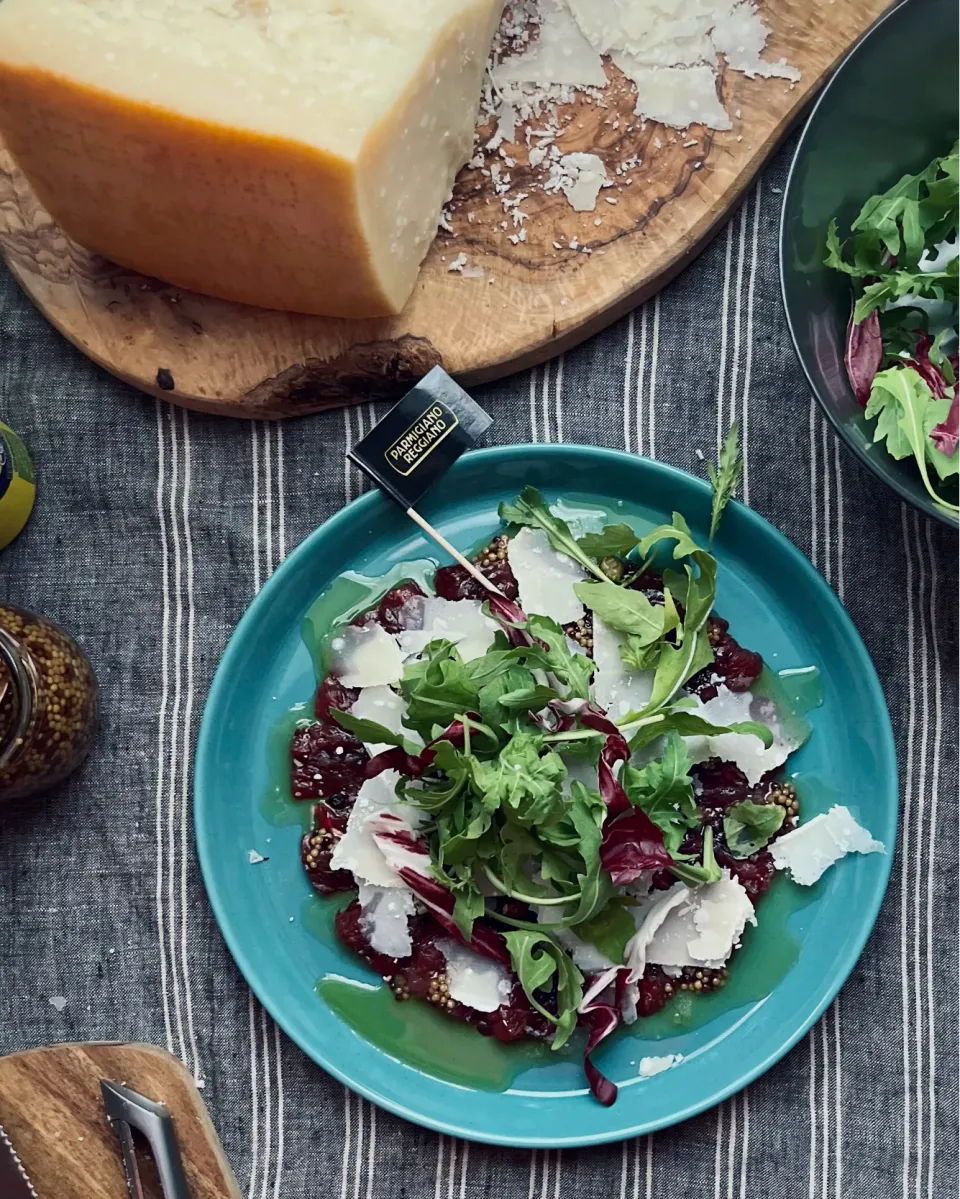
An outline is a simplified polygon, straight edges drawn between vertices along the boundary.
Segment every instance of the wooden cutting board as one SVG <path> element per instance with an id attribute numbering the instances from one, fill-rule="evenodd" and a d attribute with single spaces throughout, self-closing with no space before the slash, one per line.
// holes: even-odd
<path id="1" fill-rule="evenodd" d="M 26 292 L 59 330 L 93 360 L 130 384 L 195 409 L 246 417 L 295 416 L 346 403 L 397 396 L 438 362 L 468 386 L 531 366 L 580 342 L 653 294 L 681 270 L 710 238 L 839 59 L 886 8 L 890 0 L 760 0 L 761 10 L 772 31 L 765 53 L 773 61 L 783 56 L 803 73 L 798 85 L 724 71 L 720 90 L 735 127 L 720 133 L 692 125 L 684 134 L 633 118 L 635 92 L 611 65 L 606 107 L 582 100 L 558 146 L 565 152 L 594 152 L 604 159 L 610 178 L 623 161 L 639 158 L 643 165 L 629 172 L 632 183 L 603 191 L 595 212 L 575 213 L 562 195 L 533 190 L 524 202 L 526 241 L 511 243 L 491 180 L 478 171 L 462 170 L 455 193 L 451 234 L 441 230 L 425 262 L 414 294 L 399 317 L 366 321 L 333 320 L 250 308 L 179 290 L 105 261 L 71 242 L 46 213 L 0 143 L 0 251 Z M 525 147 L 507 144 L 515 193 L 531 176 Z M 448 268 L 461 252 L 478 275 L 470 278 Z"/>
<path id="2" fill-rule="evenodd" d="M 184 1066 L 166 1051 L 146 1044 L 59 1044 L 0 1058 L 0 1120 L 41 1199 L 127 1199 L 128 1194 L 116 1136 L 104 1114 L 99 1084 L 102 1079 L 120 1082 L 167 1107 L 174 1122 L 192 1199 L 240 1199 L 240 1193 L 200 1095 Z M 158 1186 L 144 1170 L 148 1199 L 162 1199 Z"/>

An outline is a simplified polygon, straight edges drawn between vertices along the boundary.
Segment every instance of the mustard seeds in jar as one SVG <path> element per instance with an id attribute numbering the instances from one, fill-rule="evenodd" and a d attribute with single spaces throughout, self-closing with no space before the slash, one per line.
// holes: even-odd
<path id="1" fill-rule="evenodd" d="M 74 638 L 46 618 L 0 603 L 0 800 L 34 795 L 62 781 L 79 766 L 91 748 L 98 718 L 98 691 L 90 663 Z"/>

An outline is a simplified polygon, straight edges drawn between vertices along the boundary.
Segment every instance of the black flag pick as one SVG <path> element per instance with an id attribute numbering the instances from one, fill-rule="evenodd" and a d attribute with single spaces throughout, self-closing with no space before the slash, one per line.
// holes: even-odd
<path id="1" fill-rule="evenodd" d="M 349 458 L 402 508 L 409 517 L 488 590 L 498 592 L 496 587 L 415 510 L 416 502 L 490 426 L 492 418 L 438 365 L 396 404 L 369 434 L 348 451 Z"/>

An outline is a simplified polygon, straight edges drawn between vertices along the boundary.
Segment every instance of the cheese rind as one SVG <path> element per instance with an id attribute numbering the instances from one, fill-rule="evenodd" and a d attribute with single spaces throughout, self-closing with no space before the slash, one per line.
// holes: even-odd
<path id="1" fill-rule="evenodd" d="M 4 0 L 0 7 L 0 132 L 40 199 L 74 240 L 128 267 L 192 290 L 260 306 L 343 317 L 385 316 L 399 311 L 409 295 L 457 171 L 470 154 L 482 76 L 501 4 L 496 0 L 356 0 L 347 5 L 325 0 L 137 0 Z"/>

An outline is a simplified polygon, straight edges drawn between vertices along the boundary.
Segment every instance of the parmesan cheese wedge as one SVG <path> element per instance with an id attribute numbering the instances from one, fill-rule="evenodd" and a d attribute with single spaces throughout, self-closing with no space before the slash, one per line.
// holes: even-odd
<path id="1" fill-rule="evenodd" d="M 99 0 L 4 0 L 0 5 L 0 132 L 43 203 L 76 241 L 126 266 L 193 290 L 244 303 L 331 316 L 368 317 L 394 314 L 404 306 L 458 170 L 470 156 L 482 78 L 503 0 Z"/>

